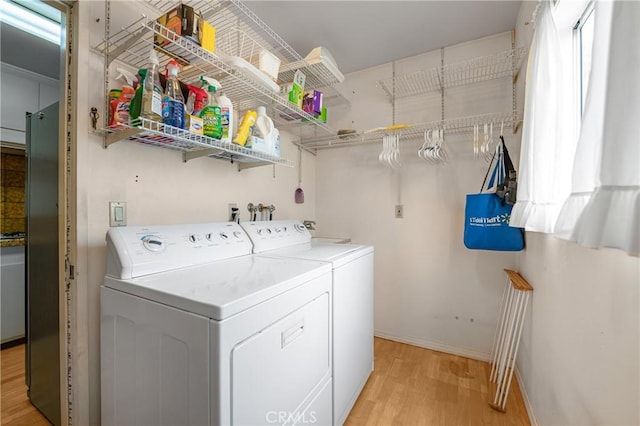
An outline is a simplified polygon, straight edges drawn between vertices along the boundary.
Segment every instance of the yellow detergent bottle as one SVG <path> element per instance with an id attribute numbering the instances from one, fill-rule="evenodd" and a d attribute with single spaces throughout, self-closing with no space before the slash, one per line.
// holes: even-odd
<path id="1" fill-rule="evenodd" d="M 247 110 L 244 115 L 241 123 L 238 130 L 236 137 L 233 142 L 242 146 L 245 146 L 248 138 L 251 134 L 256 121 L 257 116 L 257 112 L 253 110 Z"/>

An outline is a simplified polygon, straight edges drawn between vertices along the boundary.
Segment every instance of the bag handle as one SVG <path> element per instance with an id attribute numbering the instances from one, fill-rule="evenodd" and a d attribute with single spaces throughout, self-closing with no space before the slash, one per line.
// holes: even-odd
<path id="1" fill-rule="evenodd" d="M 500 137 L 503 151 L 505 168 L 505 173 L 506 173 L 505 177 L 508 176 L 510 171 L 515 171 L 514 167 L 507 148 L 504 139 L 505 138 L 501 135 Z"/>
<path id="2" fill-rule="evenodd" d="M 504 161 L 502 152 L 499 145 L 498 147 L 497 145 L 496 150 L 498 154 L 498 159 L 494 168 L 489 182 L 487 188 L 488 189 L 498 185 L 504 181 Z"/>
<path id="3" fill-rule="evenodd" d="M 495 159 L 495 155 L 496 153 L 494 152 L 488 169 L 483 180 L 480 191 L 478 192 L 482 192 L 486 182 L 488 176 L 490 171 L 491 171 L 494 159 Z"/>

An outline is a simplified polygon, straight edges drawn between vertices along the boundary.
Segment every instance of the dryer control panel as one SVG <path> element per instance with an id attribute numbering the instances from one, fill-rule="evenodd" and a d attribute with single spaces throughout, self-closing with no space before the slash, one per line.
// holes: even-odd
<path id="1" fill-rule="evenodd" d="M 181 225 L 114 227 L 107 232 L 107 275 L 121 279 L 137 277 L 153 273 L 202 264 L 250 254 L 252 250 L 251 240 L 240 226 L 233 222 Z"/>
<path id="2" fill-rule="evenodd" d="M 299 244 L 309 243 L 311 240 L 311 234 L 301 222 L 296 220 L 282 220 L 278 221 L 267 221 L 245 222 L 241 225 L 249 236 L 253 244 L 253 253 L 260 253 L 266 251 L 273 250 Z"/>

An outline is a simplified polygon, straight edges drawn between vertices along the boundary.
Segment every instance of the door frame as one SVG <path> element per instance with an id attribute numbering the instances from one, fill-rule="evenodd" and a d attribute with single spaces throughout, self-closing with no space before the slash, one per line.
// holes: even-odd
<path id="1" fill-rule="evenodd" d="M 59 304 L 60 387 L 61 425 L 66 426 L 73 423 L 73 371 L 72 367 L 73 329 L 72 309 L 75 255 L 75 219 L 74 215 L 76 202 L 75 193 L 76 182 L 75 173 L 76 120 L 75 105 L 77 62 L 73 53 L 77 51 L 76 29 L 78 25 L 77 13 L 74 13 L 75 0 L 42 0 L 47 4 L 60 10 L 62 30 L 60 48 L 60 65 L 59 76 L 60 88 L 58 150 L 58 261 Z"/>

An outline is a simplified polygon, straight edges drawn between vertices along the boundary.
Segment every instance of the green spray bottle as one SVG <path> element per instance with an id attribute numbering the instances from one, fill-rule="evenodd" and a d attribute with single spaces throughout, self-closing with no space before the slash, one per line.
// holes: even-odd
<path id="1" fill-rule="evenodd" d="M 203 108 L 199 116 L 203 119 L 203 135 L 218 139 L 222 138 L 222 128 L 221 109 L 215 96 L 216 92 L 221 86 L 217 80 L 209 77 L 201 76 L 202 88 L 206 89 L 208 93 L 208 105 Z"/>

